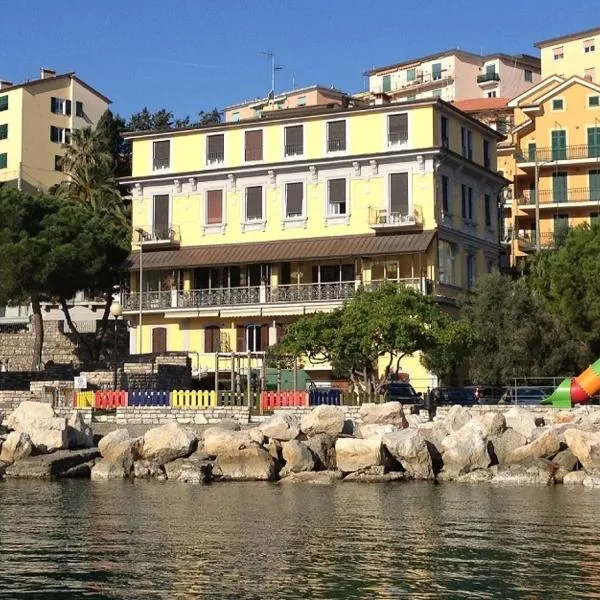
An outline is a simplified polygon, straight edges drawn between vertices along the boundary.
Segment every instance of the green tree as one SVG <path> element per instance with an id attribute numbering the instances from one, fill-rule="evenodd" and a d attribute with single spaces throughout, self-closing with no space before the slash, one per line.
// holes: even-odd
<path id="1" fill-rule="evenodd" d="M 92 169 L 104 170 L 108 171 L 112 170 L 113 158 L 111 154 L 104 143 L 104 139 L 94 130 L 89 127 L 77 129 L 72 132 L 71 139 L 69 144 L 64 145 L 65 153 L 61 160 L 61 165 L 64 171 L 69 173 L 77 166 Z"/>
<path id="2" fill-rule="evenodd" d="M 131 174 L 131 144 L 124 140 L 122 136 L 127 126 L 126 121 L 118 115 L 115 116 L 110 110 L 106 110 L 96 125 L 96 132 L 100 140 L 102 147 L 112 156 L 113 164 L 113 173 L 116 178 Z"/>
<path id="3" fill-rule="evenodd" d="M 208 112 L 202 111 L 198 114 L 199 119 L 197 125 L 211 125 L 218 124 L 222 122 L 223 113 L 216 108 Z"/>

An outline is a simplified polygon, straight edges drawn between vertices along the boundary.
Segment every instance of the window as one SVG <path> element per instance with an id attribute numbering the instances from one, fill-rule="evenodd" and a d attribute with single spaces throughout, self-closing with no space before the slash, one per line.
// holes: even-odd
<path id="1" fill-rule="evenodd" d="M 443 147 L 448 148 L 449 146 L 449 119 L 443 115 L 441 118 L 441 141 Z"/>
<path id="2" fill-rule="evenodd" d="M 473 155 L 472 144 L 472 131 L 464 127 L 461 127 L 461 146 L 462 156 L 468 159 L 468 160 L 472 160 Z"/>
<path id="3" fill-rule="evenodd" d="M 339 121 L 332 121 L 327 123 L 327 148 L 328 152 L 346 151 L 346 120 L 341 120 Z"/>
<path id="4" fill-rule="evenodd" d="M 285 140 L 284 142 L 285 146 L 284 151 L 285 156 L 297 156 L 303 154 L 303 125 L 295 125 L 293 126 L 288 126 L 284 128 L 284 136 Z"/>
<path id="5" fill-rule="evenodd" d="M 587 132 L 588 150 L 588 157 L 596 158 L 600 157 L 600 127 L 590 127 Z"/>
<path id="6" fill-rule="evenodd" d="M 204 344 L 204 353 L 211 353 L 220 352 L 220 337 L 221 332 L 219 326 L 207 326 L 204 331 L 205 335 Z"/>
<path id="7" fill-rule="evenodd" d="M 536 158 L 536 142 L 529 142 L 528 147 L 527 160 L 530 162 L 535 162 Z"/>
<path id="8" fill-rule="evenodd" d="M 71 130 L 67 128 L 62 128 L 51 126 L 50 129 L 50 138 L 51 142 L 68 144 L 70 143 L 70 136 Z"/>
<path id="9" fill-rule="evenodd" d="M 475 283 L 476 259 L 475 255 L 471 254 L 467 254 L 466 259 L 466 285 L 467 289 L 472 289 Z"/>
<path id="10" fill-rule="evenodd" d="M 211 190 L 207 191 L 206 202 L 206 225 L 220 225 L 223 221 L 223 192 L 220 188 L 219 190 Z"/>
<path id="11" fill-rule="evenodd" d="M 491 75 L 495 74 L 496 70 L 495 67 L 495 63 L 490 63 L 492 64 L 487 64 L 485 67 L 485 71 L 486 75 Z"/>
<path id="12" fill-rule="evenodd" d="M 595 68 L 588 68 L 584 70 L 584 79 L 588 81 L 593 82 L 595 79 Z"/>
<path id="13" fill-rule="evenodd" d="M 491 165 L 490 150 L 490 144 L 489 140 L 483 140 L 483 158 L 484 168 L 489 169 Z"/>
<path id="14" fill-rule="evenodd" d="M 407 171 L 400 173 L 394 173 L 390 175 L 389 204 L 390 218 L 390 222 L 401 222 L 401 217 L 409 214 L 409 204 L 408 175 Z"/>
<path id="15" fill-rule="evenodd" d="M 302 97 L 298 97 L 297 100 L 296 105 L 299 107 L 305 106 L 306 104 L 306 97 L 304 96 L 300 96 Z"/>
<path id="16" fill-rule="evenodd" d="M 153 226 L 152 235 L 153 239 L 161 240 L 162 239 L 169 239 L 170 235 L 169 203 L 169 194 L 153 195 Z"/>
<path id="17" fill-rule="evenodd" d="M 62 156 L 60 155 L 55 155 L 54 160 L 54 170 L 57 171 L 61 171 L 63 170 L 62 165 Z"/>
<path id="18" fill-rule="evenodd" d="M 382 92 L 386 93 L 390 91 L 391 89 L 391 75 L 387 74 L 389 75 L 384 75 L 382 78 Z"/>
<path id="19" fill-rule="evenodd" d="M 245 161 L 253 161 L 262 160 L 263 156 L 263 134 L 262 130 L 245 131 Z"/>
<path id="20" fill-rule="evenodd" d="M 8 110 L 9 103 L 8 99 L 8 95 L 3 95 L 5 96 L 0 96 L 0 111 L 3 111 Z"/>
<path id="21" fill-rule="evenodd" d="M 485 217 L 485 226 L 491 228 L 492 224 L 491 213 L 491 196 L 487 194 L 484 195 Z"/>
<path id="22" fill-rule="evenodd" d="M 258 108 L 255 108 L 254 111 L 254 118 L 258 118 L 257 119 L 261 118 L 262 114 L 262 109 Z"/>
<path id="23" fill-rule="evenodd" d="M 304 213 L 303 206 L 303 183 L 299 182 L 285 184 L 285 215 L 286 219 L 290 219 L 302 217 Z"/>
<path id="24" fill-rule="evenodd" d="M 207 164 L 209 165 L 222 163 L 224 160 L 224 134 L 207 135 Z"/>
<path id="25" fill-rule="evenodd" d="M 600 106 L 600 96 L 596 95 L 594 96 L 589 96 L 588 99 L 588 106 L 591 108 L 595 108 Z"/>
<path id="26" fill-rule="evenodd" d="M 497 92 L 495 91 L 491 91 L 486 93 L 488 98 L 493 98 L 497 97 Z"/>
<path id="27" fill-rule="evenodd" d="M 532 82 L 533 80 L 533 73 L 531 70 L 525 69 L 524 72 L 524 78 L 525 82 Z"/>
<path id="28" fill-rule="evenodd" d="M 246 208 L 245 221 L 259 221 L 263 219 L 262 193 L 263 194 L 262 186 L 246 187 Z"/>
<path id="29" fill-rule="evenodd" d="M 566 160 L 567 156 L 566 137 L 566 130 L 553 130 L 551 134 L 552 160 Z"/>
<path id="30" fill-rule="evenodd" d="M 433 63 L 432 66 L 432 79 L 435 80 L 440 80 L 442 77 L 442 64 L 440 63 Z"/>
<path id="31" fill-rule="evenodd" d="M 164 140 L 162 141 L 155 141 L 153 144 L 153 170 L 169 169 L 170 165 L 170 140 Z"/>
<path id="32" fill-rule="evenodd" d="M 57 114 L 67 115 L 71 115 L 71 101 L 58 98 L 54 97 L 51 97 L 51 112 Z"/>
<path id="33" fill-rule="evenodd" d="M 439 277 L 440 283 L 455 285 L 456 283 L 456 244 L 444 240 L 440 240 L 439 245 Z"/>
<path id="34" fill-rule="evenodd" d="M 556 111 L 560 111 L 564 109 L 564 101 L 561 97 L 557 99 L 553 99 L 552 102 L 552 110 Z"/>
<path id="35" fill-rule="evenodd" d="M 442 174 L 441 179 L 442 206 L 442 215 L 450 215 L 450 206 L 449 185 L 449 181 L 448 176 Z"/>
<path id="36" fill-rule="evenodd" d="M 284 101 L 279 101 L 276 106 L 277 109 L 283 109 L 285 104 Z"/>
<path id="37" fill-rule="evenodd" d="M 595 43 L 594 39 L 584 40 L 583 45 L 584 53 L 590 53 L 595 51 Z"/>
<path id="38" fill-rule="evenodd" d="M 589 199 L 595 201 L 600 201 L 600 170 L 590 170 L 588 175 L 589 179 L 589 188 L 590 194 Z"/>
<path id="39" fill-rule="evenodd" d="M 469 221 L 473 221 L 474 219 L 473 192 L 472 188 L 463 184 L 461 188 L 461 203 L 462 215 L 463 219 Z"/>
<path id="40" fill-rule="evenodd" d="M 560 47 L 555 47 L 553 50 L 553 54 L 554 60 L 559 60 L 564 58 L 564 51 L 563 46 L 558 46 Z"/>
<path id="41" fill-rule="evenodd" d="M 83 106 L 83 102 L 79 101 L 76 101 L 76 113 L 75 113 L 77 117 L 85 117 L 84 109 Z"/>
<path id="42" fill-rule="evenodd" d="M 245 338 L 245 346 L 244 351 L 257 352 L 262 351 L 267 349 L 269 345 L 269 329 L 268 325 L 249 325 L 244 328 Z"/>
<path id="43" fill-rule="evenodd" d="M 239 122 L 240 118 L 240 116 L 239 112 L 235 111 L 237 112 L 233 112 L 231 118 L 232 122 Z"/>
<path id="44" fill-rule="evenodd" d="M 411 68 L 406 71 L 406 81 L 408 82 L 417 80 L 416 79 L 416 70 L 415 68 Z"/>
<path id="45" fill-rule="evenodd" d="M 4 169 L 7 168 L 7 153 L 0 153 L 0 169 Z"/>
<path id="46" fill-rule="evenodd" d="M 388 141 L 389 145 L 400 145 L 406 143 L 408 140 L 408 116 L 405 112 L 404 114 L 388 115 Z"/>
<path id="47" fill-rule="evenodd" d="M 8 138 L 8 124 L 4 124 L 0 125 L 0 140 L 3 140 Z"/>
<path id="48" fill-rule="evenodd" d="M 347 215 L 346 190 L 346 179 L 330 179 L 328 182 L 328 215 Z"/>
<path id="49" fill-rule="evenodd" d="M 553 202 L 558 203 L 567 202 L 568 198 L 568 176 L 566 172 L 559 171 L 552 174 L 552 182 L 553 198 Z"/>

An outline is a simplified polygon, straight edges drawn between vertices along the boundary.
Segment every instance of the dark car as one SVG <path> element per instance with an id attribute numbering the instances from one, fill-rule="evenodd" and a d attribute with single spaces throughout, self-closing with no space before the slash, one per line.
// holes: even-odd
<path id="1" fill-rule="evenodd" d="M 486 386 L 468 386 L 466 389 L 472 392 L 475 398 L 475 403 L 486 405 L 498 404 L 503 396 L 503 390 L 502 388 Z"/>
<path id="2" fill-rule="evenodd" d="M 437 389 L 439 391 L 440 405 L 449 405 L 451 406 L 456 404 L 464 406 L 473 406 L 476 402 L 475 394 L 471 388 L 434 388 L 432 392 Z"/>
<path id="3" fill-rule="evenodd" d="M 391 382 L 386 386 L 385 397 L 386 401 L 397 401 L 404 404 L 419 404 L 421 401 L 421 395 L 416 392 L 410 383 L 396 382 Z"/>
<path id="4" fill-rule="evenodd" d="M 508 388 L 503 397 L 503 403 L 511 403 L 521 405 L 539 405 L 547 396 L 546 392 L 543 389 L 535 387 L 514 387 L 512 388 Z"/>

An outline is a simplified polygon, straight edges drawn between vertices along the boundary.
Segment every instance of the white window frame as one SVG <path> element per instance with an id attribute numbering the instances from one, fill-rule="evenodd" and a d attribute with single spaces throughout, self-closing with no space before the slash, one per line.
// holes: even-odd
<path id="1" fill-rule="evenodd" d="M 282 229 L 302 228 L 306 228 L 308 219 L 307 216 L 307 182 L 305 177 L 289 174 L 291 175 L 282 176 L 278 178 L 280 184 L 281 196 L 282 200 L 281 204 L 282 208 L 281 215 L 281 225 Z M 293 217 L 287 217 L 287 184 L 297 183 L 302 184 L 302 215 Z"/>
<path id="2" fill-rule="evenodd" d="M 588 101 L 587 102 L 587 108 L 592 110 L 600 108 L 600 94 L 592 94 L 587 96 Z M 598 105 L 594 106 L 589 105 L 592 98 L 598 98 Z"/>
<path id="3" fill-rule="evenodd" d="M 384 148 L 396 150 L 410 147 L 412 137 L 411 116 L 410 111 L 395 111 L 391 112 L 385 113 L 385 133 Z M 389 137 L 390 137 L 389 130 L 389 117 L 403 114 L 407 114 L 407 140 L 402 143 L 391 143 Z"/>
<path id="4" fill-rule="evenodd" d="M 329 155 L 343 156 L 348 154 L 350 145 L 350 129 L 349 125 L 350 123 L 350 119 L 344 118 L 335 118 L 324 121 L 324 154 Z M 344 150 L 336 150 L 330 151 L 328 148 L 329 139 L 328 138 L 328 124 L 332 122 L 338 122 L 341 121 L 345 121 L 345 127 L 346 137 L 345 141 L 346 149 Z"/>
<path id="5" fill-rule="evenodd" d="M 205 162 L 206 166 L 211 167 L 219 167 L 225 164 L 225 151 L 226 135 L 224 132 L 220 134 L 218 133 L 206 134 L 205 139 Z M 223 135 L 223 159 L 220 161 L 209 161 L 208 153 L 209 145 L 209 138 L 216 135 Z"/>
<path id="6" fill-rule="evenodd" d="M 65 116 L 67 115 L 66 110 L 66 105 L 67 99 L 60 98 L 58 97 L 54 97 L 55 105 L 57 109 L 53 114 L 63 115 Z"/>
<path id="7" fill-rule="evenodd" d="M 588 54 L 594 52 L 595 52 L 596 48 L 595 46 L 596 46 L 595 38 L 590 38 L 592 39 L 587 39 L 583 41 L 582 48 L 584 54 Z"/>
<path id="8" fill-rule="evenodd" d="M 152 150 L 150 154 L 150 173 L 168 173 L 172 171 L 172 166 L 174 163 L 173 157 L 174 155 L 174 148 L 173 139 L 171 137 L 163 138 L 152 140 Z M 169 141 L 169 166 L 164 168 L 156 169 L 154 167 L 154 144 L 157 142 L 162 142 L 165 141 Z"/>
<path id="9" fill-rule="evenodd" d="M 57 142 L 53 142 L 53 143 L 64 144 L 71 143 L 66 141 L 66 132 L 68 131 L 70 135 L 72 132 L 71 128 L 68 128 L 53 126 L 58 130 L 59 134 L 59 139 Z"/>
<path id="10" fill-rule="evenodd" d="M 288 161 L 293 160 L 297 160 L 305 157 L 306 149 L 306 123 L 302 122 L 297 123 L 290 123 L 283 125 L 282 134 L 283 132 L 283 156 L 284 160 Z M 302 153 L 298 154 L 288 155 L 286 153 L 286 128 L 291 127 L 296 127 L 301 125 L 302 129 Z M 263 144 L 263 157 L 264 155 L 264 142 Z M 264 139 L 264 132 L 263 134 L 263 141 Z"/>
<path id="11" fill-rule="evenodd" d="M 296 107 L 302 107 L 306 106 L 306 96 L 299 96 L 296 100 Z"/>
<path id="12" fill-rule="evenodd" d="M 557 46 L 552 49 L 553 55 L 553 59 L 556 60 L 561 60 L 565 58 L 564 47 L 564 45 L 560 45 L 562 46 Z M 557 55 L 556 51 L 559 50 L 560 48 L 560 55 Z"/>
<path id="13" fill-rule="evenodd" d="M 241 228 L 242 232 L 259 231 L 265 231 L 266 227 L 266 197 L 267 183 L 262 179 L 258 181 L 246 181 L 242 187 L 242 213 Z M 261 187 L 262 197 L 262 218 L 258 219 L 248 220 L 247 215 L 247 188 Z M 263 147 L 263 154 L 264 152 L 264 145 Z"/>
<path id="14" fill-rule="evenodd" d="M 239 122 L 240 120 L 240 115 L 239 111 L 236 111 L 232 113 L 231 117 L 231 121 L 234 122 Z"/>
<path id="15" fill-rule="evenodd" d="M 414 215 L 413 195 L 412 190 L 413 168 L 407 168 L 402 169 L 394 168 L 389 170 L 385 169 L 384 171 L 385 175 L 384 186 L 384 195 L 386 204 L 385 206 L 389 216 L 391 213 L 391 175 L 396 174 L 407 173 L 408 197 L 408 215 Z"/>
<path id="16" fill-rule="evenodd" d="M 203 201 L 203 220 L 202 231 L 203 235 L 222 235 L 225 233 L 227 220 L 226 213 L 226 208 L 227 204 L 226 200 L 227 188 L 223 185 L 207 185 L 202 189 Z M 222 193 L 222 206 L 221 210 L 222 214 L 222 220 L 220 224 L 207 224 L 208 212 L 208 191 L 217 191 L 219 189 Z"/>
<path id="17" fill-rule="evenodd" d="M 153 234 L 155 230 L 154 215 L 154 198 L 158 195 L 168 195 L 168 206 L 169 210 L 168 225 L 171 229 L 173 226 L 173 197 L 172 193 L 169 189 L 151 188 L 149 191 L 150 198 L 148 219 L 147 221 L 150 225 L 150 229 L 149 234 Z"/>
<path id="18" fill-rule="evenodd" d="M 552 112 L 564 112 L 566 109 L 566 101 L 564 97 L 558 97 L 556 98 L 552 98 L 551 101 L 551 108 Z M 554 102 L 558 100 L 562 101 L 562 108 L 554 108 Z"/>
<path id="19" fill-rule="evenodd" d="M 339 172 L 335 174 L 331 173 L 325 178 L 325 226 L 349 225 L 351 214 L 350 191 L 350 185 L 351 177 L 349 173 Z M 346 213 L 340 214 L 330 213 L 329 190 L 330 189 L 329 182 L 331 180 L 335 180 L 338 179 L 344 179 L 346 186 L 345 196 L 346 200 Z"/>

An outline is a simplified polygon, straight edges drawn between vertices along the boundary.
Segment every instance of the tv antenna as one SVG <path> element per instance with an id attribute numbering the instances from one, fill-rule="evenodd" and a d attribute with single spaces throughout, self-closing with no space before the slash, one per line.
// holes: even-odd
<path id="1" fill-rule="evenodd" d="M 271 60 L 271 88 L 269 94 L 269 98 L 272 99 L 275 94 L 275 79 L 276 71 L 284 69 L 282 66 L 276 66 L 275 61 L 275 56 L 273 50 L 261 51 L 261 53 Z"/>

